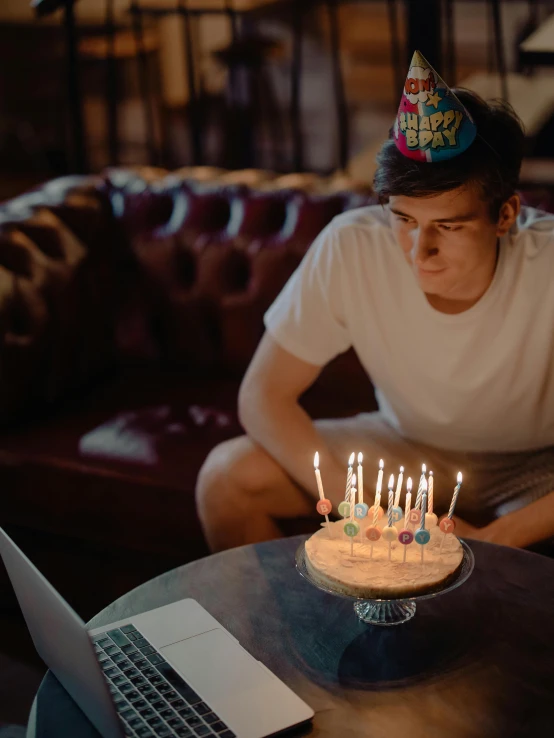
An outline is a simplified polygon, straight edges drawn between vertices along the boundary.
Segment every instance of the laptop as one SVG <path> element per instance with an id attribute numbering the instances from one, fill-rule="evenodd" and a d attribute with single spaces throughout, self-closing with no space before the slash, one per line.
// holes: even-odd
<path id="1" fill-rule="evenodd" d="M 251 656 L 230 633 L 195 600 L 186 599 L 90 630 L 79 617 L 4 531 L 0 527 L 0 551 L 36 649 L 43 660 L 104 738 L 170 738 L 265 738 L 305 722 L 313 717 L 314 711 L 262 664 Z"/>

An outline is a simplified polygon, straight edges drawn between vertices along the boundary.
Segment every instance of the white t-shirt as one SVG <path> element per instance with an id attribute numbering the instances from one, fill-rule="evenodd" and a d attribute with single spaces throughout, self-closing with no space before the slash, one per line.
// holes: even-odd
<path id="1" fill-rule="evenodd" d="M 265 317 L 266 329 L 285 350 L 311 364 L 322 366 L 352 345 L 375 387 L 379 408 L 391 425 L 405 437 L 440 448 L 462 451 L 515 451 L 554 445 L 554 216 L 524 207 L 513 230 L 501 239 L 498 262 L 493 281 L 481 299 L 467 311 L 453 315 L 440 313 L 429 304 L 394 238 L 390 225 L 388 208 L 370 206 L 339 215 L 322 231 Z"/>

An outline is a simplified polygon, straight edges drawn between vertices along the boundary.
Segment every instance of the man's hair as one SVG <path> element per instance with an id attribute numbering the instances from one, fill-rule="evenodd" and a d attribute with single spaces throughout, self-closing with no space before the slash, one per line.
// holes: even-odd
<path id="1" fill-rule="evenodd" d="M 497 221 L 501 206 L 516 191 L 524 148 L 524 132 L 522 123 L 510 105 L 502 101 L 487 102 L 471 91 L 459 88 L 452 90 L 472 116 L 477 128 L 477 136 L 467 150 L 451 159 L 437 162 L 422 162 L 413 160 L 403 155 L 396 147 L 391 130 L 389 139 L 384 143 L 377 157 L 378 168 L 374 178 L 374 189 L 381 203 L 386 203 L 391 196 L 426 197 L 433 196 L 465 185 L 478 187 L 484 200 L 488 202 L 490 215 L 493 221 Z"/>

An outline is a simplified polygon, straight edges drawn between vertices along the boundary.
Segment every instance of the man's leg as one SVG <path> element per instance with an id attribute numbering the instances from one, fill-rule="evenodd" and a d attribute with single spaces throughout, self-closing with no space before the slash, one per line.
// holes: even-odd
<path id="1" fill-rule="evenodd" d="M 242 545 L 281 537 L 282 533 L 274 520 L 279 519 L 314 515 L 315 503 L 306 492 L 296 485 L 274 459 L 262 448 L 245 435 L 222 443 L 212 450 L 203 465 L 197 481 L 196 496 L 198 514 L 211 550 L 215 552 Z"/>

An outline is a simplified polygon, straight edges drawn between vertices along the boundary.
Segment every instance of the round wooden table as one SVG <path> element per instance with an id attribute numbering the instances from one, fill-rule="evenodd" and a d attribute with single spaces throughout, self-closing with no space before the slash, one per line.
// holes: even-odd
<path id="1" fill-rule="evenodd" d="M 449 594 L 418 603 L 416 617 L 403 625 L 387 628 L 366 625 L 356 618 L 351 602 L 320 592 L 295 571 L 295 551 L 304 538 L 300 536 L 236 549 L 190 563 L 142 585 L 110 605 L 90 622 L 92 628 L 188 597 L 194 597 L 258 659 L 262 661 L 317 712 L 312 725 L 296 734 L 336 738 L 536 738 L 554 735 L 554 712 L 551 705 L 554 688 L 554 560 L 529 552 L 470 541 L 476 559 L 475 570 L 467 582 Z M 38 738 L 95 738 L 99 736 L 51 673 L 47 674 L 37 695 L 27 734 Z"/>

